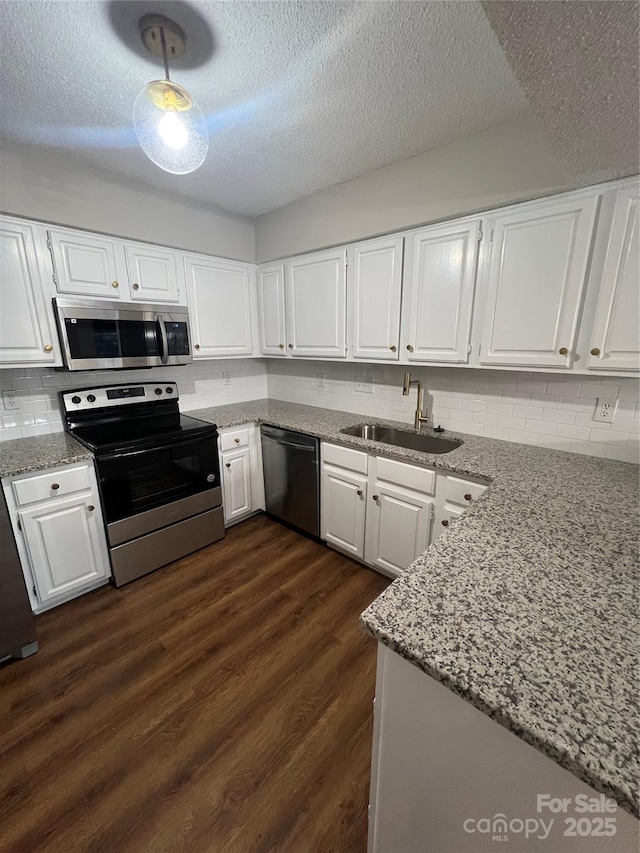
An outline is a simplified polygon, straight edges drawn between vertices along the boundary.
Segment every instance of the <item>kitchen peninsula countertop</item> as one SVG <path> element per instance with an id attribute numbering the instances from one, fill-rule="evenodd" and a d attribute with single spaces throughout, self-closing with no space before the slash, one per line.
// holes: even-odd
<path id="1" fill-rule="evenodd" d="M 21 438 L 0 442 L 0 478 L 22 475 L 52 468 L 59 466 L 93 459 L 93 454 L 75 439 L 62 431 L 50 434 Z"/>
<path id="2" fill-rule="evenodd" d="M 339 430 L 364 421 L 390 423 L 376 418 L 265 399 L 194 411 L 188 414 L 224 427 L 263 421 L 380 455 L 490 481 L 490 488 L 398 579 L 362 613 L 362 622 L 372 635 L 597 790 L 615 798 L 619 805 L 635 815 L 639 813 L 637 785 L 639 770 L 636 736 L 638 673 L 637 581 L 639 528 L 638 466 L 481 437 L 461 435 L 462 447 L 444 455 L 427 454 L 344 435 Z"/>

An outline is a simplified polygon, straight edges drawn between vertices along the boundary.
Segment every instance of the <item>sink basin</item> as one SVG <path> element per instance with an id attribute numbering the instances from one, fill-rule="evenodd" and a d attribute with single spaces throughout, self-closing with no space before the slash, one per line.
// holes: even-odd
<path id="1" fill-rule="evenodd" d="M 448 453 L 460 446 L 462 441 L 434 437 L 430 435 L 416 433 L 376 424 L 360 424 L 355 426 L 343 429 L 342 433 L 349 435 L 428 453 L 437 454 Z"/>

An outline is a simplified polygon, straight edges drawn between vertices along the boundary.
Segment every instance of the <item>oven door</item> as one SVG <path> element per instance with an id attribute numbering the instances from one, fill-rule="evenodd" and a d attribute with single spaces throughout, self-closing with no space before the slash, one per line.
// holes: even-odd
<path id="1" fill-rule="evenodd" d="M 59 298 L 54 301 L 58 328 L 66 368 L 73 370 L 144 367 L 183 364 L 192 362 L 187 308 L 178 307 L 88 302 L 82 303 Z"/>
<path id="2" fill-rule="evenodd" d="M 216 432 L 211 435 L 168 443 L 157 448 L 98 455 L 97 463 L 103 507 L 109 542 L 112 547 L 221 505 L 221 493 Z"/>

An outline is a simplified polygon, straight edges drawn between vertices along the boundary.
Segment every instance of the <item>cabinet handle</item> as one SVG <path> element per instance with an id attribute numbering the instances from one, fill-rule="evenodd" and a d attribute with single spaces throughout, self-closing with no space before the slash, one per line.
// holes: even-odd
<path id="1" fill-rule="evenodd" d="M 281 343 L 278 345 L 281 350 L 285 348 L 285 345 L 282 343 Z"/>
<path id="2" fill-rule="evenodd" d="M 393 352 L 394 352 L 398 349 L 397 348 L 395 344 L 393 344 L 389 346 L 389 349 Z"/>
<path id="3" fill-rule="evenodd" d="M 409 352 L 413 352 L 414 351 L 414 347 L 411 345 L 407 345 L 406 348 Z"/>
<path id="4" fill-rule="evenodd" d="M 200 345 L 199 344 L 195 344 L 195 349 L 198 350 L 200 349 Z"/>
<path id="5" fill-rule="evenodd" d="M 374 501 L 378 501 L 379 499 L 379 495 L 375 494 L 372 497 L 372 498 Z"/>
<path id="6" fill-rule="evenodd" d="M 596 347 L 591 349 L 591 355 L 595 356 L 599 356 L 601 353 L 601 349 Z"/>
<path id="7" fill-rule="evenodd" d="M 235 440 L 234 438 L 235 443 L 239 444 L 240 443 L 240 439 L 236 437 Z"/>
<path id="8" fill-rule="evenodd" d="M 87 508 L 89 512 L 93 512 L 95 510 L 95 506 L 93 505 L 88 505 Z"/>
<path id="9" fill-rule="evenodd" d="M 112 282 L 112 288 L 116 289 L 119 288 L 119 283 L 117 280 Z"/>
<path id="10" fill-rule="evenodd" d="M 60 487 L 58 483 L 53 483 L 51 487 L 52 490 L 57 491 Z"/>
<path id="11" fill-rule="evenodd" d="M 363 495 L 363 491 L 360 489 L 358 489 L 356 493 L 358 496 L 362 496 Z"/>
<path id="12" fill-rule="evenodd" d="M 471 501 L 472 499 L 472 495 L 469 493 L 468 493 L 464 495 L 464 499 L 468 501 Z"/>
<path id="13" fill-rule="evenodd" d="M 559 354 L 564 356 L 568 354 L 568 348 L 566 347 L 561 347 L 559 350 Z"/>
<path id="14" fill-rule="evenodd" d="M 225 465 L 228 469 L 229 468 L 231 467 L 231 463 L 225 463 Z"/>
<path id="15" fill-rule="evenodd" d="M 289 349 L 293 349 L 293 345 L 291 342 L 288 346 Z"/>
<path id="16" fill-rule="evenodd" d="M 48 344 L 44 346 L 44 352 L 48 353 L 52 352 L 53 348 L 54 347 L 50 344 Z"/>
<path id="17" fill-rule="evenodd" d="M 446 527 L 449 525 L 449 520 L 444 519 L 444 520 L 441 521 L 441 524 Z"/>
<path id="18" fill-rule="evenodd" d="M 133 283 L 132 288 L 137 291 L 139 288 L 140 287 L 138 283 Z"/>

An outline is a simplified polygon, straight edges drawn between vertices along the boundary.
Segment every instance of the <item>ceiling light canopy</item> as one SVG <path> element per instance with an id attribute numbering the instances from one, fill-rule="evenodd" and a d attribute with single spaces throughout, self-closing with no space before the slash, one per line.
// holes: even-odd
<path id="1" fill-rule="evenodd" d="M 143 43 L 148 50 L 163 59 L 166 79 L 153 81 L 147 84 L 138 95 L 133 105 L 133 125 L 139 144 L 146 155 L 163 170 L 176 174 L 184 174 L 194 171 L 204 162 L 208 149 L 208 135 L 207 126 L 203 113 L 188 92 L 169 78 L 168 57 L 177 58 L 183 54 L 185 49 L 185 35 L 178 25 L 163 16 L 147 15 L 140 20 L 139 27 Z"/>

